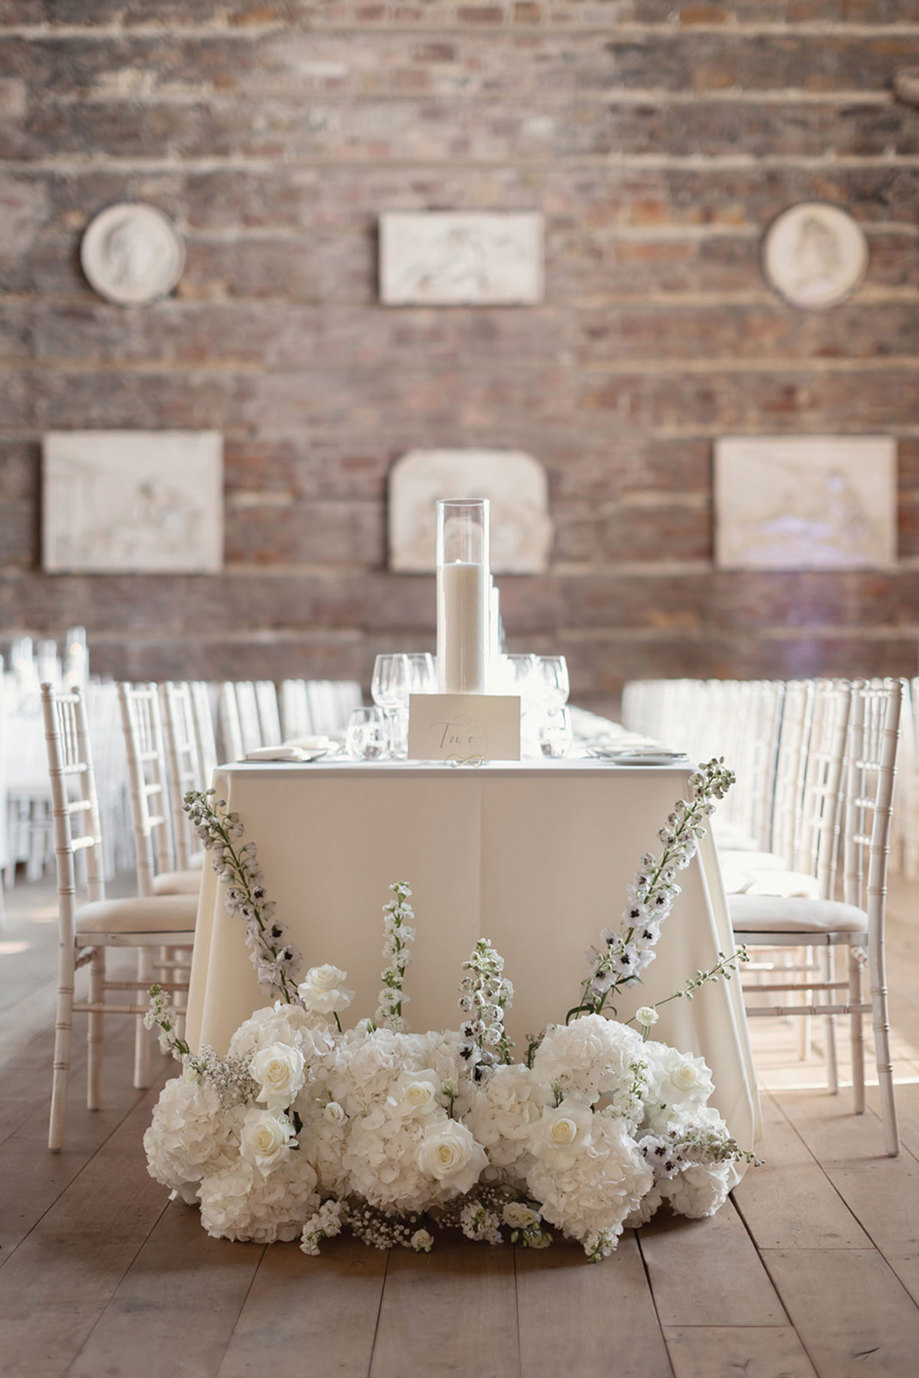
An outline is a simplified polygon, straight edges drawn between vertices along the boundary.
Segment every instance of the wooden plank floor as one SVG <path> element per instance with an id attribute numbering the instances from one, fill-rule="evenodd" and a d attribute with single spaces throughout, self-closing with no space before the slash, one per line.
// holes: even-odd
<path id="1" fill-rule="evenodd" d="M 159 1086 L 172 1070 L 163 1060 L 150 1093 L 131 1091 L 132 1032 L 127 1020 L 113 1020 L 107 1051 L 105 1109 L 92 1115 L 82 1106 L 85 1067 L 78 1038 L 65 1153 L 51 1156 L 45 1150 L 56 934 L 53 892 L 45 883 L 8 892 L 6 924 L 0 934 L 0 1374 L 12 1378 L 283 1378 L 333 1374 L 343 1378 L 539 1378 L 564 1372 L 575 1378 L 873 1378 L 912 1378 L 919 1365 L 919 939 L 913 919 L 919 885 L 893 884 L 889 943 L 902 1152 L 896 1161 L 884 1157 L 874 1089 L 866 1116 L 853 1116 L 848 1089 L 833 1099 L 823 1089 L 821 1060 L 797 1061 L 795 1029 L 775 1020 L 756 1021 L 752 1032 L 763 1092 L 765 1167 L 749 1172 L 730 1203 L 711 1221 L 662 1220 L 623 1238 L 617 1254 L 602 1265 L 588 1265 L 577 1248 L 563 1244 L 532 1254 L 447 1240 L 425 1259 L 400 1250 L 390 1256 L 338 1239 L 318 1258 L 305 1258 L 294 1245 L 234 1245 L 207 1238 L 193 1210 L 171 1203 L 146 1174 L 141 1142 Z"/>

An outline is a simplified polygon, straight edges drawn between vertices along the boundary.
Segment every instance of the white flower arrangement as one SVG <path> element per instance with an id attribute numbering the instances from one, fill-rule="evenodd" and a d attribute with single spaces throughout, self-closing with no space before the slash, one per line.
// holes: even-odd
<path id="1" fill-rule="evenodd" d="M 431 1251 L 438 1229 L 455 1228 L 472 1240 L 544 1248 L 551 1240 L 550 1226 L 579 1241 L 595 1261 L 613 1252 L 623 1229 L 643 1224 L 663 1204 L 691 1218 L 715 1213 L 738 1177 L 737 1162 L 754 1156 L 740 1149 L 711 1105 L 712 1075 L 702 1059 L 648 1039 L 658 1008 L 644 1005 L 627 1025 L 609 1017 L 614 991 L 640 978 L 678 892 L 674 872 L 690 862 L 712 805 L 733 781 L 720 762 L 711 762 L 692 777 L 692 800 L 678 803 L 661 833 L 663 857 L 643 857 L 620 932 L 606 932 L 569 1018 L 531 1039 L 525 1061 L 515 1061 L 503 1024 L 514 993 L 499 954 L 482 939 L 462 968 L 459 1030 L 413 1034 L 405 1029 L 403 980 L 414 935 L 408 885 L 395 883 L 385 914 L 383 987 L 375 1016 L 343 1031 L 339 1017 L 352 1001 L 345 972 L 331 965 L 314 967 L 298 980 L 298 961 L 266 897 L 253 843 L 237 848 L 240 820 L 210 795 L 189 795 L 185 804 L 224 884 L 227 909 L 242 916 L 260 983 L 273 1000 L 236 1030 L 225 1059 L 206 1049 L 196 1056 L 176 1034 L 174 1016 L 159 987 L 152 987 L 148 1022 L 183 1064 L 183 1074 L 165 1086 L 144 1140 L 151 1175 L 184 1201 L 200 1203 L 203 1226 L 214 1237 L 262 1242 L 297 1238 L 308 1255 L 346 1228 L 369 1245 Z M 696 974 L 674 997 L 689 997 L 711 980 L 730 977 L 744 949 Z"/>

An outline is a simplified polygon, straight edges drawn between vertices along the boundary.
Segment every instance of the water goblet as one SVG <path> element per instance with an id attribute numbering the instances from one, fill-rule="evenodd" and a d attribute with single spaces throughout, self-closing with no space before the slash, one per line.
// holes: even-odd
<path id="1" fill-rule="evenodd" d="M 390 742 L 390 733 L 388 717 L 382 708 L 374 706 L 354 709 L 349 716 L 346 732 L 346 748 L 348 756 L 355 760 L 380 760 L 388 755 Z"/>
<path id="2" fill-rule="evenodd" d="M 548 709 L 542 715 L 536 732 L 541 755 L 550 758 L 559 758 L 567 755 L 572 742 L 572 731 L 567 707 L 563 706 Z"/>

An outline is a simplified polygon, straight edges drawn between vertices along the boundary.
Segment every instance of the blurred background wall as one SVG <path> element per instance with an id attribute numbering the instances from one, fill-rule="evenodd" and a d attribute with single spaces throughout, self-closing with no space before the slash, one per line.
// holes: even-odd
<path id="1" fill-rule="evenodd" d="M 412 447 L 522 448 L 546 464 L 555 534 L 550 572 L 501 580 L 512 648 L 565 652 L 577 702 L 610 707 L 624 678 L 667 675 L 790 676 L 829 672 L 915 674 L 919 600 L 919 115 L 892 98 L 893 71 L 919 59 L 919 12 L 911 0 L 494 0 L 483 4 L 342 0 L 6 0 L 0 7 L 0 500 L 0 628 L 5 636 L 89 627 L 93 669 L 125 677 L 367 676 L 377 650 L 433 647 L 433 579 L 386 572 L 385 484 L 390 464 Z M 51 576 L 40 573 L 40 434 L 50 428 L 218 428 L 226 438 L 226 572 L 209 576 Z M 712 443 L 720 434 L 890 433 L 899 439 L 899 567 L 889 572 L 729 573 L 712 568 Z M 531 308 L 383 308 L 376 292 L 376 216 L 390 209 L 542 210 L 546 227 L 546 303 Z M 872 255 L 866 283 L 846 305 L 822 313 L 790 309 L 765 285 L 759 245 L 768 222 L 791 203 L 815 198 L 844 206 L 866 230 Z M 108 203 L 149 200 L 172 216 L 187 242 L 187 270 L 173 298 L 135 309 L 106 304 L 89 289 L 78 266 L 81 231 Z"/>

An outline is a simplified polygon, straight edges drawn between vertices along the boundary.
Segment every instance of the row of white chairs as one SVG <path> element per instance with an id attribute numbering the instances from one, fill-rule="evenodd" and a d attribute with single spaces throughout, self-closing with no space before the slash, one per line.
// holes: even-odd
<path id="1" fill-rule="evenodd" d="M 856 1112 L 865 1112 L 863 1017 L 872 1017 L 885 1145 L 891 1156 L 899 1150 L 891 1061 L 884 939 L 887 874 L 894 807 L 894 786 L 901 717 L 909 686 L 898 680 L 874 681 L 821 680 L 781 683 L 688 681 L 631 683 L 623 696 L 627 725 L 684 748 L 696 760 L 719 754 L 738 775 L 731 809 L 715 820 L 714 832 L 723 865 L 733 928 L 739 940 L 768 956 L 756 962 L 755 979 L 745 978 L 748 1016 L 823 1017 L 830 1090 L 838 1090 L 834 1021 L 849 1016 Z M 836 952 L 847 953 L 847 978 L 836 979 Z M 869 999 L 862 994 L 864 967 L 868 967 Z M 803 955 L 789 962 L 786 955 L 796 949 Z"/>

